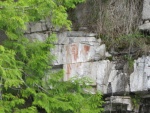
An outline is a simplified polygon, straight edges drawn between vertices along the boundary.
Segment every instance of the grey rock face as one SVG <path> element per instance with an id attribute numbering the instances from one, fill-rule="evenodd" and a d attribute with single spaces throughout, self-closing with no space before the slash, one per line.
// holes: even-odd
<path id="1" fill-rule="evenodd" d="M 142 19 L 145 20 L 150 19 L 150 0 L 144 0 L 143 6 Z"/>
<path id="2" fill-rule="evenodd" d="M 57 36 L 58 39 L 57 44 L 66 44 L 77 43 L 88 44 L 93 45 L 90 43 L 98 43 L 97 39 L 93 36 L 89 36 L 90 34 L 82 32 L 81 32 L 71 31 L 73 32 L 68 32 L 58 33 Z"/>
<path id="3" fill-rule="evenodd" d="M 37 40 L 42 41 L 46 40 L 46 39 L 48 36 L 48 34 L 42 33 L 34 33 L 30 34 L 28 34 L 24 35 L 28 38 L 30 38 L 28 39 L 32 41 Z"/>
<path id="4" fill-rule="evenodd" d="M 92 60 L 94 58 L 92 58 L 94 54 L 94 47 L 88 46 L 90 45 L 73 43 L 72 44 L 64 45 L 63 49 L 62 47 L 61 49 L 62 45 L 56 45 L 56 47 L 58 51 L 54 51 L 54 56 L 55 54 L 58 59 L 63 58 L 62 59 L 62 61 L 60 62 L 56 62 L 58 63 L 54 65 L 57 65 L 62 64 L 73 63 L 84 62 Z M 61 54 L 64 56 L 60 56 L 58 55 Z M 59 58 L 57 57 L 59 56 L 61 58 Z"/>
<path id="5" fill-rule="evenodd" d="M 25 34 L 36 33 L 46 31 L 52 31 L 53 26 L 52 25 L 50 22 L 51 21 L 47 18 L 46 20 L 42 20 L 38 22 L 31 22 L 26 24 L 27 28 L 27 31 L 26 29 Z"/>
<path id="6" fill-rule="evenodd" d="M 65 56 L 65 55 L 64 51 L 65 53 L 65 49 L 64 45 L 55 45 L 55 48 L 51 50 L 52 54 L 56 57 L 56 59 L 53 63 L 54 65 L 58 65 L 63 64 Z"/>
<path id="7" fill-rule="evenodd" d="M 54 55 L 56 55 L 58 59 L 63 59 L 59 61 L 54 61 L 55 66 L 56 65 L 63 64 L 73 63 L 86 62 L 98 60 L 105 58 L 106 48 L 104 44 L 100 45 L 101 40 L 97 40 L 94 36 L 93 38 L 93 34 L 90 34 L 82 32 L 78 32 L 72 31 L 74 32 L 68 32 L 58 33 L 57 35 L 58 39 L 56 43 L 56 48 L 61 48 L 56 50 L 58 51 L 53 51 L 54 53 Z M 63 49 L 60 47 L 58 46 L 61 46 L 64 45 Z M 58 55 L 63 54 L 63 57 Z M 58 58 L 58 56 L 60 57 L 62 58 Z"/>
<path id="8" fill-rule="evenodd" d="M 81 78 L 82 77 L 87 77 L 91 79 L 93 83 L 89 84 L 95 87 L 89 90 L 85 90 L 86 92 L 90 92 L 94 94 L 96 90 L 102 92 L 103 94 L 110 95 L 122 95 L 126 93 L 133 92 L 138 92 L 143 91 L 148 92 L 150 89 L 150 56 L 148 56 L 142 57 L 136 60 L 135 59 L 134 68 L 134 72 L 130 75 L 127 74 L 125 70 L 126 66 L 126 62 L 120 62 L 105 60 L 106 59 L 110 57 L 112 57 L 112 55 L 107 52 L 105 44 L 101 44 L 101 39 L 98 39 L 94 38 L 95 34 L 86 33 L 82 31 L 78 32 L 75 31 L 71 32 L 67 32 L 57 33 L 57 40 L 55 43 L 55 48 L 51 50 L 51 54 L 52 53 L 56 56 L 56 60 L 54 60 L 53 64 L 56 69 L 54 70 L 57 70 L 60 66 L 63 68 L 64 72 L 64 79 L 65 81 L 70 79 L 73 77 Z M 30 24 L 30 26 L 26 32 L 25 36 L 28 38 L 33 41 L 35 40 L 44 41 L 49 35 L 51 27 L 50 23 L 45 25 L 46 21 L 41 21 L 41 22 L 34 24 Z M 115 105 L 120 106 L 125 111 L 132 111 L 133 107 L 130 98 L 125 98 L 123 95 L 122 97 L 118 96 L 113 96 L 108 99 L 108 101 L 106 98 L 106 102 L 105 109 L 106 113 L 111 109 L 112 111 L 116 112 L 116 106 L 114 106 Z M 149 29 L 150 23 L 145 23 L 147 24 L 142 25 L 140 29 L 142 30 Z M 110 102 L 114 105 L 111 107 Z M 143 106 L 142 110 L 146 109 Z"/>
<path id="9" fill-rule="evenodd" d="M 65 70 L 65 74 L 64 79 L 65 81 L 68 80 L 73 77 L 79 77 L 77 78 L 85 77 L 89 77 L 93 82 L 92 86 L 93 85 L 96 85 L 96 81 L 99 71 L 100 71 L 98 65 L 102 62 L 88 62 L 84 63 L 77 63 L 69 64 L 65 64 L 63 69 Z"/>
<path id="10" fill-rule="evenodd" d="M 130 76 L 130 88 L 131 92 L 146 91 L 148 91 L 150 88 L 150 56 L 143 56 L 143 57 L 136 60 L 135 59 L 134 67 L 134 71 Z"/>
<path id="11" fill-rule="evenodd" d="M 144 0 L 143 4 L 143 8 L 142 15 L 143 24 L 139 26 L 139 30 L 145 31 L 147 31 L 145 32 L 150 31 L 150 20 L 149 22 L 150 18 L 150 0 Z"/>
<path id="12" fill-rule="evenodd" d="M 107 57 L 111 56 L 106 50 L 105 44 L 101 44 L 101 40 L 94 37 L 93 38 L 93 34 L 89 34 L 82 32 L 78 32 L 72 31 L 74 32 L 68 32 L 58 33 L 57 35 L 58 39 L 56 43 L 55 42 L 55 47 L 51 52 L 56 56 L 56 60 L 52 63 L 55 65 L 63 65 L 63 68 L 65 72 L 64 79 L 64 80 L 68 80 L 72 77 L 77 76 L 77 77 L 81 77 L 85 76 L 90 78 L 93 80 L 93 84 L 91 85 L 95 85 L 99 91 L 100 91 L 104 94 L 108 94 L 115 93 L 115 94 L 120 93 L 130 92 L 147 91 L 150 89 L 150 58 L 149 56 L 140 58 L 134 62 L 134 71 L 130 76 L 126 73 L 124 71 L 124 63 L 113 62 L 108 60 L 103 60 Z M 26 38 L 27 37 L 31 40 L 38 40 L 43 41 L 48 37 L 48 33 L 37 32 L 33 32 L 35 33 L 26 34 Z M 34 31 L 43 30 L 42 27 L 40 28 L 34 28 L 36 29 L 31 31 Z M 34 25 L 38 26 L 36 27 L 41 26 L 41 22 L 39 25 L 39 23 Z M 32 29 L 35 27 L 31 27 Z"/>
<path id="13" fill-rule="evenodd" d="M 46 31 L 47 30 L 46 23 L 44 20 L 42 23 L 41 21 L 41 25 L 42 31 Z"/>
<path id="14" fill-rule="evenodd" d="M 97 90 L 98 90 L 104 93 L 104 94 L 108 94 L 119 93 L 121 94 L 125 92 L 129 92 L 129 82 L 128 80 L 129 78 L 126 73 L 121 72 L 123 71 L 117 70 L 116 71 L 115 66 L 118 64 L 111 62 L 110 61 L 107 65 L 107 67 L 108 68 L 104 69 L 104 72 L 100 71 L 100 73 L 102 73 L 98 75 L 100 76 L 102 75 L 101 74 L 105 77 L 101 78 L 102 77 L 97 77 L 97 81 L 102 81 L 103 78 L 103 89 L 102 90 L 101 85 L 97 84 Z M 105 68 L 103 67 L 105 66 L 101 65 L 101 69 Z"/>
<path id="15" fill-rule="evenodd" d="M 139 26 L 139 30 L 145 31 L 143 30 L 145 30 L 149 31 L 150 29 L 150 23 L 146 23 L 144 24 Z"/>
<path id="16" fill-rule="evenodd" d="M 147 91 L 150 87 L 150 57 L 146 57 L 140 58 L 136 61 L 135 62 L 134 66 L 134 70 L 129 79 L 129 75 L 128 75 L 120 70 L 123 70 L 123 65 L 121 69 L 115 67 L 120 67 L 117 62 L 117 64 L 113 62 L 106 60 L 96 61 L 104 58 L 106 54 L 106 48 L 104 44 L 100 45 L 94 37 L 67 37 L 70 36 L 81 36 L 80 32 L 72 35 L 71 35 L 69 31 L 69 36 L 67 32 L 63 32 L 65 33 L 58 34 L 58 41 L 57 41 L 55 46 L 56 46 L 52 51 L 53 54 L 57 57 L 55 61 L 54 60 L 54 65 L 64 65 L 65 75 L 64 79 L 67 80 L 74 76 L 80 76 L 78 77 L 86 76 L 92 79 L 93 81 L 93 85 L 97 85 L 97 89 L 105 94 L 110 93 L 131 92 L 142 91 Z M 44 41 L 48 35 L 49 34 L 37 33 L 33 33 L 31 34 L 27 34 L 27 38 L 28 37 L 33 40 L 37 39 L 41 41 Z M 95 44 L 91 44 L 91 42 L 93 43 Z M 130 78 L 130 82 L 129 84 L 129 80 Z M 130 83 L 130 88 L 129 86 Z"/>
<path id="17" fill-rule="evenodd" d="M 39 21 L 39 23 L 31 23 L 30 25 L 31 29 L 31 32 L 37 32 L 42 31 L 42 25 Z"/>
<path id="18" fill-rule="evenodd" d="M 77 63 L 73 63 L 65 64 L 63 70 L 64 68 L 65 72 L 64 80 L 68 80 L 73 77 L 75 76 L 80 77 L 89 77 L 93 82 L 92 86 L 93 85 L 96 85 L 98 90 L 105 94 L 118 93 L 130 92 L 129 91 L 129 80 L 128 82 L 129 76 L 127 74 L 120 72 L 118 71 L 120 70 L 116 70 L 115 67 L 116 64 L 113 63 L 107 60 L 101 60 L 103 61 L 89 62 Z"/>
<path id="19" fill-rule="evenodd" d="M 105 112 L 109 111 L 114 112 L 118 113 L 117 112 L 118 110 L 126 112 L 124 111 L 129 112 L 131 112 L 133 109 L 133 107 L 131 99 L 129 96 L 112 96 L 110 97 L 109 97 L 105 99 L 106 101 Z"/>
<path id="20" fill-rule="evenodd" d="M 103 59 L 104 58 L 106 54 L 104 53 L 106 53 L 106 49 L 105 44 L 102 44 L 102 45 L 96 48 L 96 54 L 100 55 L 99 56 L 99 58 Z"/>

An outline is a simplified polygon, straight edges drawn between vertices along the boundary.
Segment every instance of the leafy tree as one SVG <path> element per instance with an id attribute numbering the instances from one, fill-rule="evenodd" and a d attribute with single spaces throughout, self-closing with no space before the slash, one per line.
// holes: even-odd
<path id="1" fill-rule="evenodd" d="M 24 32 L 23 32 L 26 28 L 26 23 L 33 21 L 37 21 L 45 18 L 49 16 L 51 22 L 56 26 L 64 26 L 70 29 L 71 22 L 67 18 L 67 14 L 66 12 L 68 8 L 74 8 L 76 4 L 85 1 L 83 0 L 25 0 L 19 0 L 15 2 L 12 0 L 5 1 L 0 1 L 0 30 L 4 31 L 9 38 L 0 46 L 0 113 L 46 113 L 98 113 L 102 111 L 102 97 L 100 93 L 93 95 L 85 91 L 89 86 L 85 85 L 89 82 L 87 79 L 73 79 L 67 82 L 62 81 L 63 75 L 63 71 L 55 72 L 52 71 L 52 67 L 50 66 L 54 58 L 54 56 L 50 54 L 50 50 L 54 47 L 52 43 L 55 41 L 55 35 L 52 35 L 44 42 L 37 41 L 31 42 L 26 38 L 24 36 Z"/>

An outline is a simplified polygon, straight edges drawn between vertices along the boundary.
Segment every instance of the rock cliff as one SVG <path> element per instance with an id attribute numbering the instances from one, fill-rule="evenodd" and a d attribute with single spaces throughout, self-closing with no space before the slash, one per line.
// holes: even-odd
<path id="1" fill-rule="evenodd" d="M 89 78 L 94 82 L 91 84 L 93 87 L 92 94 L 96 90 L 101 91 L 107 97 L 106 100 L 106 111 L 110 111 L 110 104 L 115 107 L 116 105 L 119 106 L 124 105 L 125 107 L 125 111 L 133 111 L 134 109 L 134 105 L 132 105 L 132 103 L 130 95 L 132 92 L 132 94 L 141 93 L 142 97 L 148 95 L 150 87 L 150 56 L 143 56 L 139 58 L 134 61 L 134 70 L 131 74 L 127 73 L 126 69 L 127 63 L 120 63 L 116 61 L 118 60 L 109 60 L 109 57 L 114 57 L 106 51 L 106 47 L 104 43 L 102 43 L 101 39 L 97 39 L 95 38 L 96 34 L 92 33 L 89 33 L 81 31 L 65 31 L 67 32 L 57 33 L 58 40 L 55 44 L 55 48 L 52 50 L 53 54 L 57 57 L 53 64 L 57 66 L 59 68 L 64 70 L 65 72 L 64 76 L 64 80 L 68 80 L 72 77 L 85 77 L 85 76 Z M 29 33 L 25 35 L 33 39 L 37 39 L 43 41 L 49 34 L 49 30 L 46 31 L 42 29 L 39 30 L 40 27 L 37 29 L 37 25 L 43 26 L 40 22 L 39 24 L 33 24 L 30 27 L 34 32 L 29 31 L 27 32 Z M 113 107 L 114 111 L 117 109 Z"/>
<path id="2" fill-rule="evenodd" d="M 106 101 L 105 106 L 105 112 L 126 113 L 150 113 L 150 102 L 148 101 L 150 98 L 149 92 L 150 90 L 150 54 L 144 55 L 134 60 L 133 72 L 129 73 L 128 70 L 127 61 L 121 61 L 121 62 L 107 51 L 105 43 L 99 38 L 97 39 L 95 33 L 86 32 L 82 31 L 69 31 L 59 32 L 60 29 L 54 30 L 51 24 L 46 20 L 35 23 L 28 23 L 28 29 L 25 33 L 25 36 L 33 40 L 37 39 L 41 41 L 45 40 L 49 35 L 50 37 L 51 32 L 56 32 L 58 40 L 55 44 L 55 48 L 51 52 L 56 56 L 56 60 L 53 63 L 56 68 L 65 70 L 64 76 L 64 80 L 68 80 L 73 77 L 88 77 L 93 81 L 92 85 L 94 89 L 90 91 L 93 93 L 97 90 L 103 93 Z M 150 0 L 144 0 L 142 18 L 143 23 L 139 25 L 139 29 L 143 31 L 150 29 L 149 21 L 150 17 Z M 141 101 L 134 103 L 134 100 L 138 100 L 140 97 Z"/>

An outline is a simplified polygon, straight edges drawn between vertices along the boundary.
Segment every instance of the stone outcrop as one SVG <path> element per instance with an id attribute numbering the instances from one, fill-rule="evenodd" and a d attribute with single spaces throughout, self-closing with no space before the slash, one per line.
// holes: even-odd
<path id="1" fill-rule="evenodd" d="M 150 18 L 150 0 L 144 0 L 143 6 L 142 17 L 143 20 L 149 20 Z"/>
<path id="2" fill-rule="evenodd" d="M 64 80 L 68 80 L 73 77 L 89 77 L 93 82 L 92 86 L 93 85 L 94 85 L 98 88 L 96 89 L 100 91 L 104 94 L 119 93 L 129 92 L 129 78 L 126 73 L 124 73 L 120 70 L 118 70 L 115 68 L 117 64 L 108 60 L 103 60 L 107 58 L 106 53 L 107 55 L 105 44 L 101 44 L 101 39 L 96 39 L 96 38 L 92 36 L 95 34 L 90 34 L 82 32 L 78 32 L 72 31 L 74 32 L 66 32 L 58 34 L 58 40 L 56 43 L 56 47 L 53 51 L 54 55 L 58 58 L 54 61 L 54 65 L 63 65 L 63 68 L 65 72 L 64 79 Z"/>
<path id="3" fill-rule="evenodd" d="M 129 112 L 133 110 L 134 108 L 131 101 L 131 97 L 127 96 L 112 96 L 105 99 L 105 113 L 115 112 L 119 111 L 124 113 L 125 112 Z"/>
<path id="4" fill-rule="evenodd" d="M 90 84 L 96 88 L 91 91 L 93 94 L 95 90 L 97 90 L 101 92 L 105 95 L 109 97 L 107 99 L 106 97 L 106 102 L 105 109 L 106 113 L 111 109 L 112 111 L 116 111 L 117 107 L 122 105 L 124 110 L 130 112 L 134 110 L 133 107 L 131 99 L 129 94 L 131 93 L 135 93 L 140 92 L 145 95 L 147 96 L 150 86 L 150 56 L 144 56 L 134 61 L 134 69 L 133 73 L 129 74 L 126 70 L 127 63 L 119 63 L 115 60 L 111 61 L 106 57 L 113 57 L 106 51 L 106 47 L 104 43 L 102 43 L 101 39 L 97 39 L 95 38 L 96 34 L 84 32 L 82 31 L 76 32 L 78 31 L 66 31 L 64 32 L 58 32 L 57 35 L 58 39 L 55 43 L 55 47 L 52 51 L 52 53 L 56 56 L 56 60 L 52 63 L 55 65 L 55 69 L 60 68 L 64 70 L 64 79 L 65 81 L 71 79 L 72 77 L 76 77 L 80 78 L 82 77 L 86 77 L 90 78 L 93 82 L 94 83 Z M 33 40 L 37 39 L 41 41 L 43 41 L 49 36 L 51 31 L 49 29 L 45 30 L 42 29 L 42 25 L 45 29 L 46 25 L 45 27 L 40 23 L 41 24 L 30 24 L 30 33 L 29 31 L 25 34 L 29 39 Z M 140 108 L 141 110 L 145 109 L 145 108 L 141 106 Z M 124 97 L 124 95 L 129 95 L 128 97 Z M 35 26 L 37 26 L 40 28 L 35 28 Z M 113 106 L 109 105 L 113 104 Z M 114 95 L 116 96 L 111 96 Z M 145 97 L 148 98 L 150 97 Z"/>
<path id="5" fill-rule="evenodd" d="M 90 92 L 94 93 L 96 90 L 102 92 L 106 98 L 105 99 L 106 102 L 105 107 L 105 111 L 106 113 L 111 111 L 114 112 L 118 111 L 126 113 L 149 113 L 149 107 L 150 103 L 146 100 L 150 99 L 149 93 L 150 89 L 150 55 L 140 57 L 134 61 L 134 67 L 133 71 L 130 75 L 127 70 L 127 61 L 123 63 L 116 60 L 111 60 L 113 61 L 108 60 L 112 55 L 107 52 L 106 47 L 102 40 L 100 38 L 98 39 L 95 38 L 96 34 L 92 33 L 89 33 L 81 31 L 71 31 L 59 32 L 58 33 L 59 29 L 55 30 L 55 32 L 53 28 L 49 21 L 45 20 L 46 21 L 41 21 L 37 23 L 29 23 L 27 31 L 25 32 L 25 36 L 32 40 L 38 39 L 36 40 L 44 41 L 54 31 L 57 35 L 57 40 L 55 43 L 55 48 L 51 52 L 56 56 L 56 60 L 53 63 L 55 69 L 64 69 L 64 80 L 66 81 L 72 78 L 72 77 L 76 77 L 80 78 L 82 77 L 86 77 L 90 78 L 93 82 L 91 85 L 93 86 L 93 90 Z M 141 30 L 150 30 L 150 21 L 149 23 L 150 15 L 150 0 L 144 0 L 144 4 L 142 18 L 144 22 L 139 28 Z M 141 103 L 137 103 L 139 107 L 135 109 L 135 105 L 133 103 L 133 96 L 138 94 L 137 93 L 143 96 L 138 97 L 142 99 Z"/>
<path id="6" fill-rule="evenodd" d="M 51 49 L 52 54 L 56 56 L 56 61 L 55 59 L 53 63 L 55 71 L 62 69 L 64 70 L 64 82 L 74 77 L 80 78 L 87 77 L 91 79 L 92 83 L 90 84 L 93 88 L 90 93 L 95 93 L 95 91 L 100 91 L 104 94 L 105 100 L 105 113 L 115 112 L 115 113 L 119 111 L 125 113 L 150 113 L 150 97 L 149 93 L 150 89 L 150 55 L 140 57 L 134 61 L 133 67 L 134 67 L 133 71 L 130 75 L 127 70 L 127 61 L 123 63 L 116 60 L 110 60 L 108 59 L 114 57 L 107 51 L 106 46 L 101 39 L 97 39 L 95 33 L 91 33 L 80 31 L 68 31 L 60 32 L 58 28 L 54 29 L 52 25 L 47 19 L 35 23 L 31 22 L 27 24 L 27 29 L 24 34 L 28 38 L 32 41 L 35 40 L 44 41 L 54 31 L 57 35 L 57 41 L 54 43 L 55 47 L 52 51 Z M 150 31 L 150 0 L 144 0 L 143 4 L 142 19 L 143 23 L 138 27 L 142 31 Z M 140 95 L 139 97 L 142 101 L 138 103 L 138 107 L 136 109 L 133 102 L 133 98 L 136 94 Z M 3 31 L 0 31 L 0 45 L 7 37 Z M 80 14 L 80 8 L 77 15 L 78 20 L 79 22 L 82 16 L 87 17 Z M 83 13 L 87 14 L 85 9 Z M 149 52 L 150 53 L 150 49 Z"/>
<path id="7" fill-rule="evenodd" d="M 72 35 L 70 35 L 70 32 L 66 32 L 58 34 L 58 40 L 55 44 L 55 49 L 53 51 L 54 55 L 58 58 L 57 59 L 54 63 L 55 65 L 66 64 L 71 63 L 84 62 L 92 61 L 101 59 L 105 57 L 105 53 L 106 49 L 104 44 L 101 45 L 100 42 L 100 40 L 98 40 L 90 34 L 83 34 L 83 36 L 78 36 L 81 35 L 82 35 L 83 32 L 72 32 Z"/>
<path id="8" fill-rule="evenodd" d="M 150 22 L 148 21 L 146 22 L 143 23 L 145 24 L 140 25 L 139 28 L 141 31 L 147 30 L 148 32 L 150 29 Z"/>
<path id="9" fill-rule="evenodd" d="M 139 29 L 142 31 L 150 31 L 150 0 L 144 0 L 143 5 L 142 18 L 143 24 L 139 26 Z"/>
<path id="10" fill-rule="evenodd" d="M 141 58 L 137 58 L 139 59 L 135 60 L 134 67 L 134 71 L 130 76 L 130 91 L 133 92 L 137 92 L 141 91 L 143 92 L 146 91 L 147 93 L 150 88 L 150 56 L 144 56 Z"/>

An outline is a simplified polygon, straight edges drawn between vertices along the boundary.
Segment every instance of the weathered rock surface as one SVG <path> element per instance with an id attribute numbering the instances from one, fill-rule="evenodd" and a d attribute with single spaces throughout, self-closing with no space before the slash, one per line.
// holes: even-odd
<path id="1" fill-rule="evenodd" d="M 105 103 L 106 101 L 105 105 L 106 104 L 105 108 L 105 112 L 108 112 L 106 111 L 111 112 L 109 111 L 113 112 L 117 112 L 119 110 L 123 112 L 128 111 L 128 112 L 133 110 L 132 102 L 130 97 L 128 96 L 113 96 L 109 97 L 104 100 L 106 100 Z"/>
<path id="2" fill-rule="evenodd" d="M 144 0 L 143 4 L 143 8 L 142 15 L 143 24 L 139 26 L 139 30 L 143 31 L 147 31 L 145 32 L 150 31 L 150 0 Z"/>
<path id="3" fill-rule="evenodd" d="M 145 20 L 150 19 L 150 0 L 144 0 L 143 6 L 142 19 Z"/>
<path id="4" fill-rule="evenodd" d="M 98 40 L 94 37 L 92 36 L 95 34 L 89 34 L 82 32 L 78 32 L 72 31 L 74 32 L 68 32 L 60 33 L 56 36 L 58 36 L 58 39 L 56 43 L 55 44 L 56 48 L 53 51 L 54 54 L 57 58 L 56 62 L 55 60 L 54 63 L 56 65 L 72 63 L 86 62 L 93 61 L 105 58 L 106 48 L 104 44 L 100 45 L 101 41 L 100 39 Z M 85 36 L 87 37 L 84 37 Z"/>
<path id="5" fill-rule="evenodd" d="M 105 60 L 97 62 L 92 62 L 78 63 L 68 64 L 64 65 L 64 68 L 62 68 L 66 71 L 65 72 L 64 80 L 69 80 L 70 78 L 75 76 L 80 77 L 85 77 L 85 76 L 90 78 L 93 82 L 93 85 L 95 85 L 99 84 L 100 86 L 104 86 L 104 77 L 106 73 L 105 74 L 105 70 L 107 67 L 108 63 L 110 63 L 109 61 Z M 100 89 L 103 91 L 103 88 Z"/>
<path id="6" fill-rule="evenodd" d="M 30 30 L 31 28 L 31 32 L 36 32 L 43 31 L 42 27 L 42 23 L 30 23 L 31 26 Z"/>
<path id="7" fill-rule="evenodd" d="M 74 32 L 68 32 L 58 33 L 58 39 L 56 43 L 55 41 L 55 47 L 52 51 L 52 53 L 56 56 L 56 60 L 54 61 L 54 65 L 63 65 L 63 70 L 64 68 L 65 72 L 64 80 L 68 80 L 72 77 L 76 76 L 81 77 L 85 76 L 90 78 L 93 80 L 93 84 L 91 84 L 96 86 L 98 90 L 105 94 L 122 94 L 126 92 L 131 92 L 148 91 L 150 87 L 150 58 L 149 56 L 140 58 L 134 62 L 134 72 L 130 75 L 123 71 L 125 63 L 120 63 L 113 61 L 105 60 L 106 57 L 111 56 L 106 50 L 105 44 L 101 44 L 101 40 L 94 37 L 93 38 L 94 34 L 89 34 L 82 32 L 78 32 L 72 31 Z M 44 41 L 48 35 L 49 34 L 43 33 L 37 32 L 37 33 L 26 34 L 26 36 L 30 38 L 32 40 L 39 39 L 37 40 Z"/>
<path id="8" fill-rule="evenodd" d="M 68 80 L 73 77 L 75 76 L 80 77 L 85 77 L 85 76 L 89 78 L 93 81 L 93 84 L 91 85 L 96 85 L 98 90 L 105 94 L 120 93 L 129 92 L 129 83 L 128 79 L 127 74 L 122 73 L 115 69 L 115 64 L 114 64 L 108 60 L 101 60 L 103 61 L 91 62 L 77 63 L 65 64 L 63 68 L 65 71 L 65 73 L 64 80 Z"/>
<path id="9" fill-rule="evenodd" d="M 51 20 L 47 18 L 46 20 L 42 20 L 38 22 L 31 22 L 27 24 L 27 28 L 25 32 L 25 34 L 36 33 L 40 32 L 40 33 L 44 31 L 54 31 L 52 30 L 57 31 L 55 30 L 54 30 L 52 25 L 50 21 Z"/>
<path id="10" fill-rule="evenodd" d="M 130 76 L 130 91 L 133 92 L 144 91 L 148 91 L 150 88 L 150 56 L 143 56 L 143 57 L 136 60 L 135 59 L 134 67 L 134 71 Z"/>
<path id="11" fill-rule="evenodd" d="M 100 91 L 105 95 L 111 96 L 112 95 L 122 95 L 132 93 L 141 92 L 148 93 L 148 92 L 150 88 L 150 56 L 144 56 L 135 60 L 134 65 L 134 69 L 133 74 L 132 72 L 130 76 L 126 71 L 127 71 L 126 66 L 126 62 L 111 61 L 107 60 L 107 57 L 114 57 L 106 51 L 106 46 L 102 43 L 101 39 L 96 39 L 94 36 L 97 34 L 83 32 L 71 31 L 73 32 L 65 31 L 67 32 L 57 33 L 58 40 L 55 43 L 55 47 L 51 52 L 56 56 L 56 60 L 53 63 L 56 70 L 58 66 L 59 68 L 60 69 L 64 69 L 64 79 L 65 81 L 71 79 L 72 77 L 76 77 L 80 78 L 82 77 L 86 77 L 90 78 L 93 82 L 91 85 L 95 87 L 94 89 L 88 90 L 87 91 L 92 93 L 93 95 L 96 90 Z M 50 32 L 50 28 L 46 27 L 51 25 L 45 25 L 46 22 L 41 21 L 40 23 L 36 24 L 30 24 L 29 31 L 25 33 L 25 36 L 29 38 L 31 40 L 36 40 L 44 41 L 49 35 Z M 115 112 L 117 108 L 116 106 L 123 106 L 124 111 L 131 111 L 132 107 L 131 100 L 130 98 L 116 96 L 112 97 L 111 97 L 105 107 L 107 113 L 110 109 Z M 109 105 L 110 99 L 113 106 Z M 142 107 L 141 110 L 145 109 L 145 107 Z"/>
<path id="12" fill-rule="evenodd" d="M 101 80 L 100 81 L 104 80 L 103 81 L 103 89 L 102 91 L 102 87 L 101 89 L 102 85 L 101 84 L 97 84 L 97 88 L 99 88 L 96 90 L 99 90 L 105 94 L 109 94 L 118 93 L 123 94 L 121 93 L 129 92 L 129 80 L 128 80 L 129 78 L 127 74 L 122 72 L 123 71 L 117 70 L 115 69 L 117 68 L 115 68 L 117 64 L 114 62 L 110 62 L 106 64 L 107 66 L 104 70 L 102 69 L 105 67 L 101 65 L 101 68 L 103 71 L 100 71 L 101 74 L 97 77 L 97 81 Z M 105 77 L 102 79 L 101 77 L 98 77 L 101 76 L 103 75 Z"/>
<path id="13" fill-rule="evenodd" d="M 100 44 L 101 40 L 100 39 L 96 39 L 94 36 L 96 35 L 92 33 L 86 33 L 81 31 L 79 32 L 75 31 L 71 31 L 69 32 L 65 32 L 59 33 L 57 34 L 58 40 L 56 43 L 57 44 L 66 44 L 77 43 L 88 44 L 93 45 L 93 42 L 95 44 L 96 43 Z"/>
<path id="14" fill-rule="evenodd" d="M 128 94 L 131 92 L 135 92 L 133 93 L 140 92 L 146 92 L 148 93 L 150 86 L 150 56 L 144 56 L 136 60 L 135 59 L 134 68 L 134 72 L 130 75 L 124 71 L 125 64 L 120 62 L 105 60 L 106 56 L 111 56 L 107 51 L 106 53 L 106 48 L 104 44 L 101 44 L 101 41 L 98 42 L 98 40 L 92 36 L 90 37 L 69 37 L 67 36 L 67 32 L 58 35 L 58 40 L 55 44 L 56 47 L 52 50 L 52 53 L 57 57 L 55 61 L 54 60 L 54 65 L 56 65 L 56 71 L 57 69 L 57 65 L 58 67 L 62 66 L 62 70 L 63 68 L 65 72 L 64 75 L 64 79 L 65 81 L 71 79 L 72 77 L 76 77 L 80 78 L 82 77 L 86 77 L 90 78 L 93 82 L 91 85 L 96 87 L 96 89 L 94 88 L 86 91 L 93 93 L 93 95 L 96 90 L 100 91 L 104 94 L 109 95 L 121 95 Z M 119 110 L 125 112 L 126 112 L 141 111 L 138 113 L 141 113 L 150 110 L 143 106 L 148 106 L 147 104 L 145 105 L 139 105 L 140 109 L 134 110 L 133 107 L 130 97 L 118 96 L 113 96 L 108 99 L 108 101 L 106 98 L 105 113 L 106 113 L 110 111 L 115 112 Z M 35 38 L 41 41 L 45 40 L 46 38 L 45 34 L 37 33 L 32 33 L 27 36 L 34 40 Z"/>
<path id="15" fill-rule="evenodd" d="M 150 21 L 149 23 L 145 23 L 145 24 L 139 26 L 139 30 L 143 30 L 142 31 L 146 30 L 150 30 Z"/>
<path id="16" fill-rule="evenodd" d="M 48 36 L 48 34 L 44 33 L 34 33 L 30 34 L 26 34 L 25 36 L 31 40 L 33 41 L 34 40 L 45 41 Z"/>

